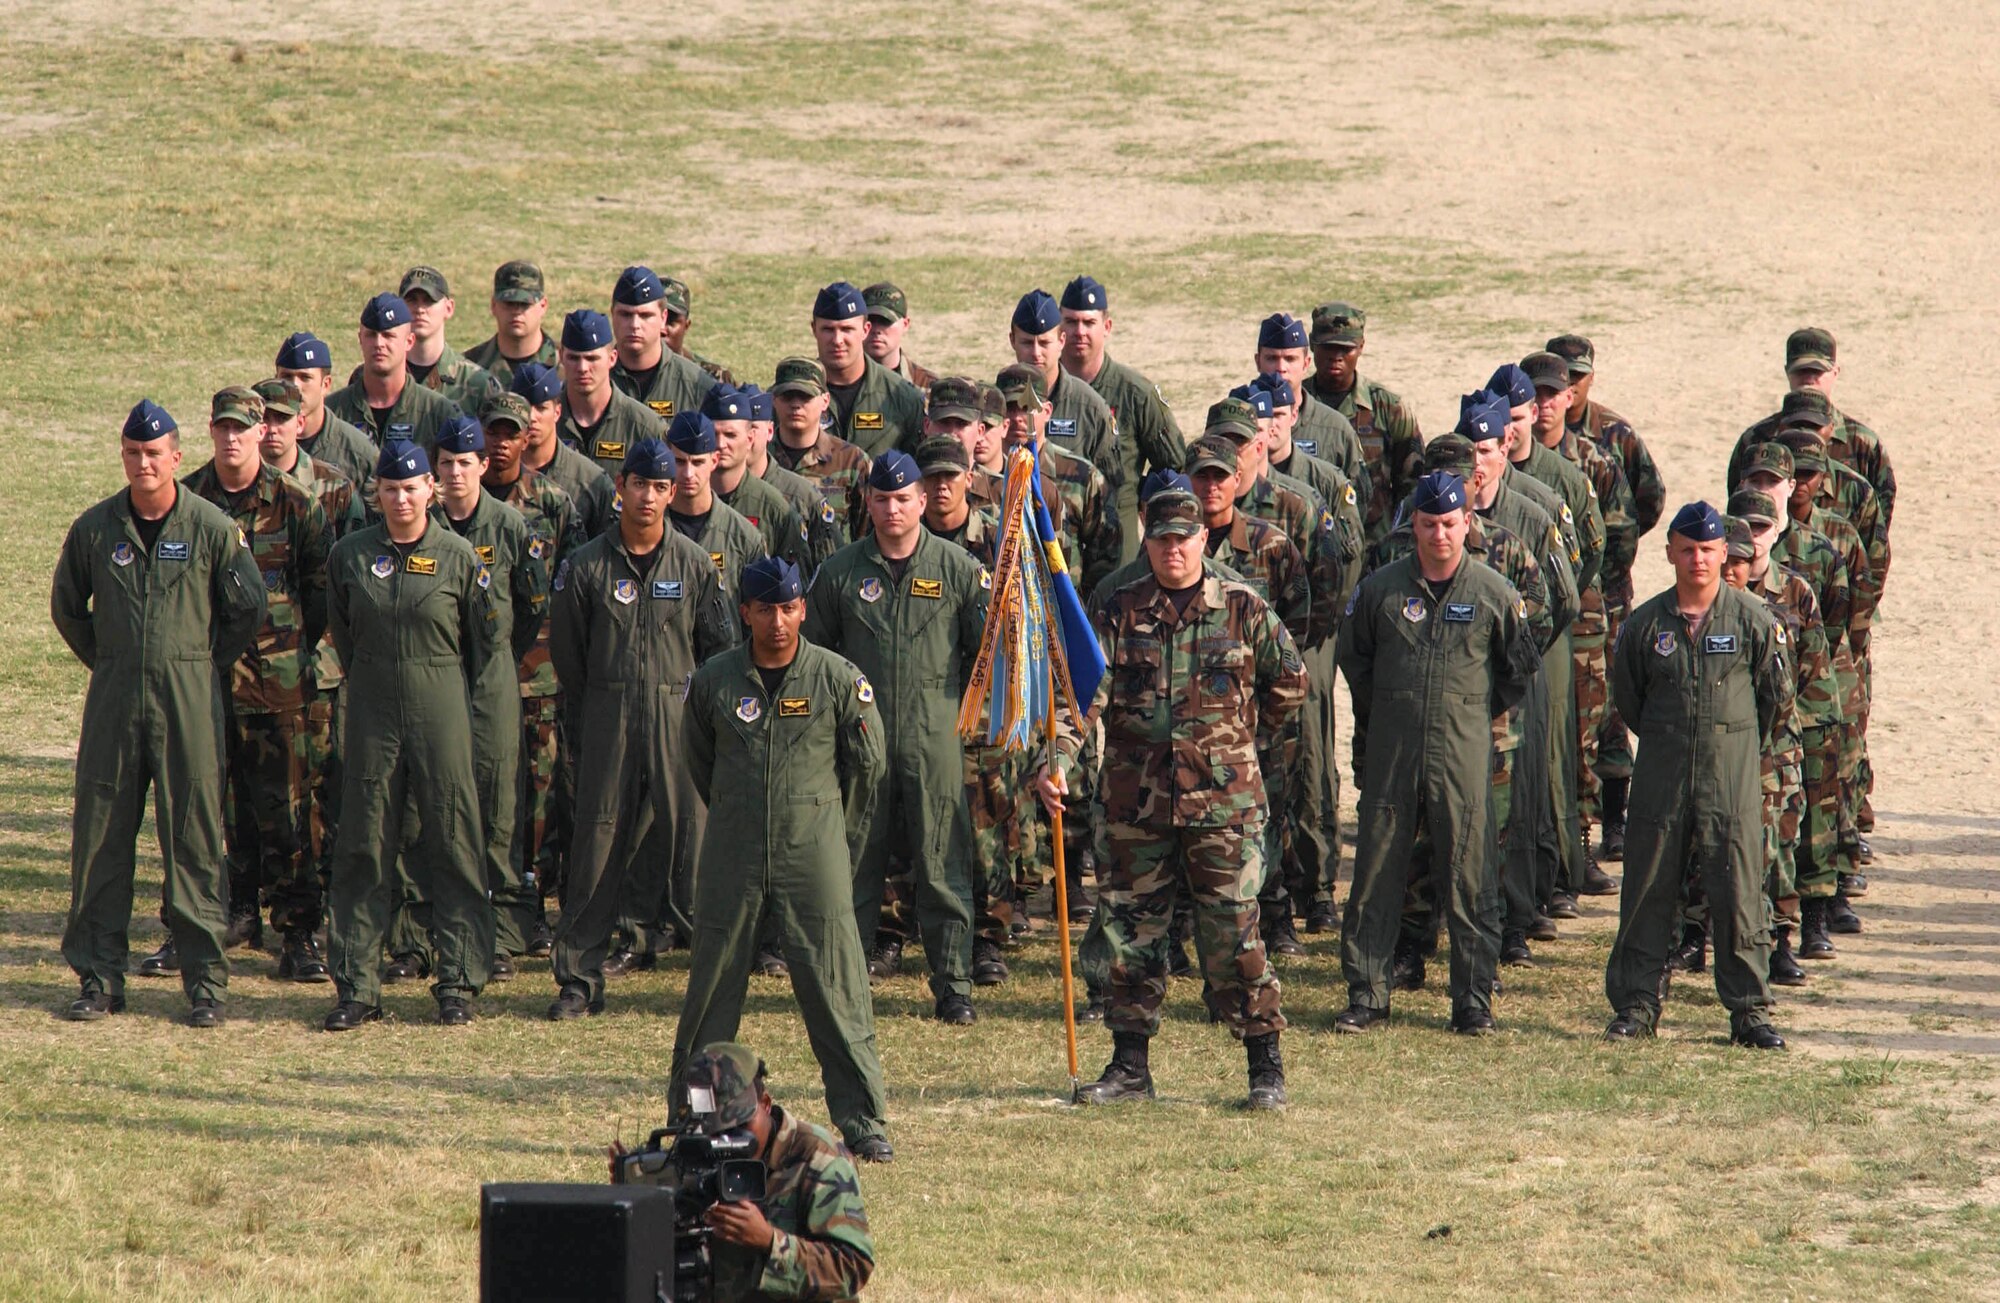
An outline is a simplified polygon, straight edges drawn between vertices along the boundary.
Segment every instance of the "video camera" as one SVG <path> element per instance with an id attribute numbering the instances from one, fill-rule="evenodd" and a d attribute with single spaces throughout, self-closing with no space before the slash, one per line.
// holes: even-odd
<path id="1" fill-rule="evenodd" d="M 644 1146 L 619 1156 L 612 1169 L 613 1184 L 655 1186 L 672 1194 L 674 1201 L 674 1260 L 673 1283 L 675 1303 L 699 1303 L 713 1294 L 712 1232 L 705 1220 L 706 1211 L 717 1202 L 759 1202 L 766 1195 L 767 1167 L 755 1156 L 757 1141 L 747 1128 L 717 1129 L 713 1093 L 705 1087 L 689 1086 L 688 1112 L 683 1120 L 652 1132 Z"/>

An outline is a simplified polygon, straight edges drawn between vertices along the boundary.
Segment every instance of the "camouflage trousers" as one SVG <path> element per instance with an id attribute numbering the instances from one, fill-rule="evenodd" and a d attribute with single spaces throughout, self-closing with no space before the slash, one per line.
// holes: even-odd
<path id="1" fill-rule="evenodd" d="M 1546 756 L 1546 784 L 1549 789 L 1552 828 L 1544 828 L 1544 843 L 1551 836 L 1556 844 L 1552 851 L 1546 848 L 1537 858 L 1538 898 L 1545 903 L 1552 889 L 1571 890 L 1581 885 L 1583 836 L 1577 789 L 1580 766 L 1578 762 L 1579 734 L 1576 681 L 1576 659 L 1569 644 L 1573 634 L 1566 631 L 1543 657 L 1543 677 L 1546 681 L 1547 703 L 1543 739 Z"/>
<path id="2" fill-rule="evenodd" d="M 344 695 L 337 685 L 319 690 L 307 709 L 307 759 L 310 797 L 308 827 L 309 856 L 322 897 L 330 881 L 335 835 L 337 830 L 342 774 L 340 732 L 344 717 Z"/>
<path id="3" fill-rule="evenodd" d="M 1576 711 L 1577 746 L 1575 758 L 1575 793 L 1580 833 L 1585 836 L 1600 814 L 1599 738 L 1609 710 L 1607 644 L 1608 624 L 1601 594 L 1592 591 L 1583 595 L 1583 610 L 1572 626 L 1572 649 Z"/>
<path id="4" fill-rule="evenodd" d="M 1105 830 L 1108 859 L 1103 866 L 1098 909 L 1109 954 L 1106 1024 L 1112 1031 L 1155 1035 L 1168 981 L 1169 936 L 1177 896 L 1184 891 L 1192 904 L 1194 938 L 1205 981 L 1204 999 L 1210 1012 L 1239 1038 L 1279 1031 L 1286 1025 L 1280 1006 L 1280 988 L 1261 939 L 1256 893 L 1264 875 L 1265 829 L 1258 823 L 1212 828 L 1146 826 L 1111 822 Z"/>
<path id="5" fill-rule="evenodd" d="M 1630 780 L 1633 762 L 1632 737 L 1613 704 L 1607 699 L 1597 737 L 1597 753 L 1595 772 L 1599 780 L 1621 778 Z M 1607 628 L 1604 643 L 1607 650 L 1615 645 L 1629 609 L 1629 601 L 1613 603 L 1607 598 L 1606 611 Z"/>
<path id="6" fill-rule="evenodd" d="M 1859 816 L 1865 792 L 1866 759 L 1864 733 L 1867 706 L 1862 674 L 1856 663 L 1845 653 L 1835 657 L 1835 671 L 1841 693 L 1845 725 L 1841 731 L 1838 764 L 1838 778 L 1840 793 L 1835 858 L 1837 872 L 1851 874 L 1858 871 Z"/>
<path id="7" fill-rule="evenodd" d="M 1874 774 L 1866 740 L 1869 720 L 1872 709 L 1872 649 L 1865 645 L 1859 663 L 1861 694 L 1861 709 L 1859 725 L 1862 740 L 1860 794 L 1856 815 L 1857 831 L 1863 834 L 1872 833 L 1875 826 L 1875 817 L 1871 802 Z"/>
<path id="8" fill-rule="evenodd" d="M 1839 833 L 1842 799 L 1839 766 L 1844 727 L 1816 726 L 1802 730 L 1802 753 L 1799 770 L 1802 825 L 1797 835 L 1794 862 L 1794 884 L 1800 896 L 1811 898 L 1833 896 L 1839 867 Z"/>
<path id="9" fill-rule="evenodd" d="M 1806 801 L 1803 785 L 1803 749 L 1794 749 L 1777 758 L 1767 754 L 1763 759 L 1764 825 L 1764 849 L 1767 868 L 1766 894 L 1777 915 L 1793 917 L 1798 896 L 1798 867 L 1801 856 Z"/>
<path id="10" fill-rule="evenodd" d="M 1012 943 L 1014 922 L 1021 918 L 1024 901 L 1041 882 L 1044 870 L 1047 838 L 1033 779 L 1043 760 L 1041 751 L 1017 751 L 969 745 L 965 750 L 966 791 L 973 835 L 973 898 L 976 939 L 1004 947 Z"/>
<path id="11" fill-rule="evenodd" d="M 282 930 L 301 928 L 316 930 L 321 923 L 323 895 L 311 851 L 310 822 L 312 746 L 308 712 L 304 709 L 252 714 L 230 713 L 225 734 L 227 797 L 225 826 L 231 913 L 255 914 L 261 902 L 269 907 L 272 927 Z"/>
<path id="12" fill-rule="evenodd" d="M 538 696 L 522 698 L 523 725 L 519 791 L 512 859 L 525 887 L 536 896 L 551 895 L 560 876 L 548 863 L 548 826 L 554 801 L 558 753 L 559 697 Z"/>

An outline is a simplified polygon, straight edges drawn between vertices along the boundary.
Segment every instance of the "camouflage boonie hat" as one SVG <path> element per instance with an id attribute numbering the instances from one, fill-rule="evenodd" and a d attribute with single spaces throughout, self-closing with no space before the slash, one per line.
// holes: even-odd
<path id="1" fill-rule="evenodd" d="M 980 416 L 984 425 L 997 426 L 1005 422 L 1005 399 L 997 387 L 982 382 L 979 386 L 980 408 Z"/>
<path id="2" fill-rule="evenodd" d="M 435 268 L 426 266 L 416 266 L 405 272 L 399 284 L 398 295 L 406 300 L 413 291 L 423 293 L 434 302 L 440 302 L 450 297 L 447 281 L 442 272 Z"/>
<path id="3" fill-rule="evenodd" d="M 532 422 L 532 410 L 526 398 L 518 394 L 503 391 L 490 396 L 480 409 L 481 424 L 489 426 L 500 423 L 510 423 L 522 430 L 528 429 Z"/>
<path id="4" fill-rule="evenodd" d="M 1819 431 L 1833 423 L 1833 408 L 1826 394 L 1817 389 L 1804 389 L 1788 393 L 1784 398 L 1780 411 L 1780 429 L 1805 428 Z"/>
<path id="5" fill-rule="evenodd" d="M 1190 476 L 1205 468 L 1216 468 L 1233 475 L 1238 470 L 1240 449 L 1236 442 L 1220 434 L 1202 436 L 1189 449 L 1185 471 Z"/>
<path id="6" fill-rule="evenodd" d="M 1519 364 L 1536 387 L 1557 390 L 1568 388 L 1571 384 L 1571 369 L 1566 358 L 1549 350 L 1528 354 Z"/>
<path id="7" fill-rule="evenodd" d="M 1358 345 L 1364 341 L 1366 314 L 1362 309 L 1342 302 L 1330 302 L 1314 307 L 1311 316 L 1310 339 L 1312 343 L 1327 343 L 1345 345 Z"/>
<path id="8" fill-rule="evenodd" d="M 667 313 L 683 317 L 691 316 L 691 292 L 687 284 L 675 277 L 660 277 L 663 289 L 662 302 Z"/>
<path id="9" fill-rule="evenodd" d="M 757 1081 L 764 1071 L 764 1064 L 751 1050 L 739 1044 L 719 1042 L 706 1046 L 690 1058 L 683 1074 L 683 1085 L 689 1092 L 704 1088 L 712 1092 L 714 1126 L 724 1129 L 745 1126 L 755 1115 L 758 1103 Z"/>
<path id="10" fill-rule="evenodd" d="M 1802 370 L 1821 371 L 1833 369 L 1837 350 L 1831 333 L 1819 328 L 1808 327 L 1793 331 L 1787 340 L 1785 354 L 1787 372 Z"/>
<path id="11" fill-rule="evenodd" d="M 301 388 L 294 382 L 274 377 L 258 382 L 252 389 L 262 403 L 265 414 L 292 417 L 300 415 L 303 405 Z"/>
<path id="12" fill-rule="evenodd" d="M 962 376 L 941 377 L 931 383 L 927 398 L 927 414 L 934 420 L 953 418 L 977 422 L 981 417 L 980 389 L 977 382 Z"/>
<path id="13" fill-rule="evenodd" d="M 1146 538 L 1169 537 L 1188 537 L 1206 533 L 1207 528 L 1198 500 L 1192 495 L 1175 489 L 1157 493 L 1144 504 L 1143 513 Z"/>
<path id="14" fill-rule="evenodd" d="M 1028 395 L 1032 394 L 1035 406 L 1040 406 L 1047 401 L 1047 381 L 1040 371 L 1030 366 L 1016 364 L 1003 369 L 996 378 L 995 385 L 1007 403 L 1027 406 Z"/>
<path id="15" fill-rule="evenodd" d="M 1781 432 L 1774 443 L 1762 446 L 1779 446 L 1789 451 L 1794 466 L 1793 479 L 1800 479 L 1827 474 L 1830 468 L 1824 446 L 1817 430 L 1795 427 Z"/>
<path id="16" fill-rule="evenodd" d="M 1428 439 L 1423 446 L 1423 467 L 1426 472 L 1447 471 L 1469 480 L 1475 464 L 1474 446 L 1469 439 L 1455 433 L 1445 433 Z"/>
<path id="17" fill-rule="evenodd" d="M 1256 437 L 1258 430 L 1255 409 L 1246 401 L 1236 398 L 1225 398 L 1208 408 L 1204 431 L 1204 435 L 1217 434 L 1244 441 Z"/>
<path id="18" fill-rule="evenodd" d="M 516 260 L 501 264 L 494 274 L 492 298 L 500 301 L 521 304 L 531 304 L 545 298 L 545 285 L 543 275 L 539 267 L 531 262 Z"/>
<path id="19" fill-rule="evenodd" d="M 1576 376 L 1592 374 L 1594 367 L 1594 348 L 1589 338 L 1576 334 L 1565 334 L 1549 339 L 1545 346 L 1545 350 L 1562 357 L 1567 361 L 1570 374 Z"/>
<path id="20" fill-rule="evenodd" d="M 1770 495 L 1756 489 L 1740 488 L 1727 500 L 1726 515 L 1752 523 L 1775 523 L 1781 518 L 1776 503 Z"/>
<path id="21" fill-rule="evenodd" d="M 1753 446 L 1748 453 L 1738 482 L 1745 482 L 1750 475 L 1760 472 L 1771 474 L 1780 479 L 1792 479 L 1795 471 L 1795 459 L 1790 449 L 1780 442 L 1768 440 Z"/>
<path id="22" fill-rule="evenodd" d="M 927 477 L 933 474 L 956 474 L 968 472 L 972 464 L 970 455 L 961 440 L 947 435 L 939 435 L 924 439 L 917 448 L 915 459 L 920 475 Z"/>
<path id="23" fill-rule="evenodd" d="M 245 386 L 230 386 L 215 393 L 212 398 L 210 422 L 234 421 L 248 428 L 263 424 L 264 402 L 253 389 Z"/>
<path id="24" fill-rule="evenodd" d="M 907 318 L 908 312 L 905 294 L 895 285 L 888 282 L 879 282 L 863 288 L 862 294 L 867 316 L 873 318 L 881 318 L 893 323 Z"/>
<path id="25" fill-rule="evenodd" d="M 1756 551 L 1754 537 L 1748 520 L 1729 514 L 1725 520 L 1726 558 L 1737 560 L 1754 560 Z"/>
<path id="26" fill-rule="evenodd" d="M 770 390 L 771 394 L 794 393 L 815 397 L 827 392 L 824 370 L 816 360 L 801 356 L 782 358 L 776 366 L 773 383 Z"/>

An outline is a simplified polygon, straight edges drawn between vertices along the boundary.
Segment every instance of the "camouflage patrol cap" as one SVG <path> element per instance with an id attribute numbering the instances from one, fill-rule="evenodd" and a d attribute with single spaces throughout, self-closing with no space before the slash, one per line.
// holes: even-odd
<path id="1" fill-rule="evenodd" d="M 210 423 L 214 424 L 231 420 L 247 428 L 263 424 L 264 402 L 253 389 L 245 386 L 229 386 L 215 393 L 212 397 Z"/>
<path id="2" fill-rule="evenodd" d="M 1146 538 L 1175 537 L 1189 537 L 1205 533 L 1207 527 L 1198 501 L 1193 494 L 1172 490 L 1165 490 L 1154 495 L 1144 503 L 1143 514 Z"/>
<path id="3" fill-rule="evenodd" d="M 827 390 L 824 370 L 815 359 L 801 356 L 792 356 L 780 360 L 777 364 L 770 392 L 774 394 L 794 393 L 810 397 L 825 394 Z"/>
<path id="4" fill-rule="evenodd" d="M 1474 448 L 1470 440 L 1458 433 L 1445 433 L 1427 440 L 1423 448 L 1423 467 L 1425 471 L 1448 471 L 1465 478 L 1470 478 L 1475 463 Z"/>
<path id="5" fill-rule="evenodd" d="M 1005 422 L 1005 399 L 997 387 L 990 384 L 982 383 L 978 386 L 980 402 L 980 416 L 982 423 L 988 426 L 997 426 Z"/>
<path id="6" fill-rule="evenodd" d="M 499 424 L 511 424 L 524 431 L 532 424 L 532 412 L 528 400 L 520 394 L 502 391 L 491 395 L 481 407 L 480 418 L 483 424 L 489 427 Z"/>
<path id="7" fill-rule="evenodd" d="M 1795 460 L 1790 449 L 1780 442 L 1768 440 L 1755 445 L 1749 450 L 1738 483 L 1747 483 L 1752 476 L 1762 473 L 1774 476 L 1780 480 L 1793 479 L 1795 471 Z"/>
<path id="8" fill-rule="evenodd" d="M 1228 397 L 1210 406 L 1207 413 L 1203 434 L 1219 434 L 1244 442 L 1258 435 L 1257 415 L 1253 406 L 1243 399 Z"/>
<path id="9" fill-rule="evenodd" d="M 421 292 L 434 302 L 440 302 L 450 297 L 447 281 L 443 273 L 434 267 L 416 266 L 405 272 L 399 284 L 398 295 L 406 300 L 412 292 Z"/>
<path id="10" fill-rule="evenodd" d="M 1310 342 L 1351 346 L 1364 342 L 1366 315 L 1362 309 L 1342 302 L 1329 302 L 1315 307 L 1311 315 Z"/>
<path id="11" fill-rule="evenodd" d="M 971 470 L 971 457 L 961 440 L 948 435 L 939 435 L 924 439 L 917 448 L 915 459 L 920 475 L 926 478 L 934 474 L 961 474 Z"/>
<path id="12" fill-rule="evenodd" d="M 1809 388 L 1788 393 L 1781 404 L 1779 426 L 1781 430 L 1799 428 L 1819 430 L 1831 425 L 1834 417 L 1832 405 L 1826 394 L 1818 389 Z"/>
<path id="13" fill-rule="evenodd" d="M 683 1073 L 683 1085 L 691 1092 L 700 1089 L 710 1092 L 713 1105 L 713 1127 L 725 1129 L 746 1126 L 757 1113 L 760 1084 L 765 1075 L 765 1064 L 752 1051 L 740 1044 L 717 1042 L 704 1047 L 690 1058 Z"/>
<path id="14" fill-rule="evenodd" d="M 1756 553 L 1755 541 L 1750 522 L 1746 519 L 1732 515 L 1725 515 L 1726 558 L 1733 560 L 1754 560 Z"/>
<path id="15" fill-rule="evenodd" d="M 1836 348 L 1833 336 L 1821 328 L 1807 327 L 1794 331 L 1788 336 L 1785 353 L 1785 368 L 1787 373 L 1805 370 L 1820 372 L 1834 368 L 1836 357 Z"/>
<path id="16" fill-rule="evenodd" d="M 1047 401 L 1047 381 L 1037 368 L 1016 364 L 1003 369 L 996 378 L 995 386 L 1008 404 L 1028 407 L 1031 394 L 1034 406 L 1039 407 Z"/>
<path id="17" fill-rule="evenodd" d="M 1726 510 L 1728 515 L 1752 523 L 1774 524 L 1781 519 L 1775 500 L 1768 494 L 1754 488 L 1740 488 L 1727 499 Z"/>
<path id="18" fill-rule="evenodd" d="M 1549 339 L 1545 345 L 1546 351 L 1556 354 L 1566 359 L 1571 376 L 1589 375 L 1594 371 L 1594 347 L 1588 338 L 1578 334 L 1564 334 Z"/>
<path id="19" fill-rule="evenodd" d="M 933 380 L 927 395 L 927 414 L 934 420 L 957 419 L 969 421 L 981 420 L 981 403 L 980 386 L 975 380 L 961 376 L 949 376 Z"/>
<path id="20" fill-rule="evenodd" d="M 275 377 L 258 382 L 252 389 L 262 402 L 266 416 L 296 417 L 301 413 L 303 404 L 301 389 L 295 382 Z"/>
<path id="21" fill-rule="evenodd" d="M 1218 469 L 1228 474 L 1235 474 L 1239 468 L 1240 449 L 1236 441 L 1219 434 L 1212 434 L 1199 439 L 1189 448 L 1185 471 L 1190 476 L 1204 469 Z"/>
<path id="22" fill-rule="evenodd" d="M 1793 478 L 1800 480 L 1829 473 L 1830 468 L 1825 448 L 1816 430 L 1796 427 L 1780 432 L 1773 446 L 1781 446 L 1790 452 L 1794 468 Z"/>
<path id="23" fill-rule="evenodd" d="M 687 317 L 691 315 L 691 290 L 686 283 L 675 277 L 668 276 L 660 278 L 663 291 L 661 302 L 669 316 Z"/>
<path id="24" fill-rule="evenodd" d="M 516 260 L 502 263 L 494 273 L 492 297 L 498 301 L 521 304 L 531 304 L 545 298 L 545 282 L 540 268 L 531 262 Z"/>
<path id="25" fill-rule="evenodd" d="M 1528 354 L 1519 364 L 1539 391 L 1544 388 L 1558 391 L 1569 387 L 1572 382 L 1569 362 L 1562 356 L 1549 350 Z"/>
<path id="26" fill-rule="evenodd" d="M 904 293 L 895 285 L 886 281 L 868 285 L 862 292 L 867 317 L 879 318 L 891 323 L 903 320 L 908 314 L 907 303 Z"/>

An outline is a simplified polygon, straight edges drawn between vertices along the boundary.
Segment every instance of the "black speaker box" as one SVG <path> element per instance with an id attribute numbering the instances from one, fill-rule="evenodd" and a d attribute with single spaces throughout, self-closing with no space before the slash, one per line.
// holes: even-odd
<path id="1" fill-rule="evenodd" d="M 649 1303 L 673 1297 L 674 1201 L 670 1193 L 651 1186 L 536 1183 L 497 1183 L 481 1186 L 481 1303 Z"/>

